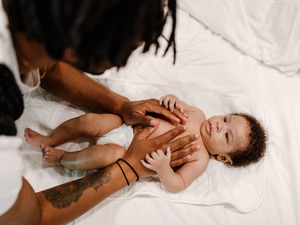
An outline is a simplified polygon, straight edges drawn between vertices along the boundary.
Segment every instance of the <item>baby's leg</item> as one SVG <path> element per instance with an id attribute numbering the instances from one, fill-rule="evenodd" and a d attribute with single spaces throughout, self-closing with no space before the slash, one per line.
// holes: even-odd
<path id="1" fill-rule="evenodd" d="M 68 152 L 48 147 L 49 155 L 49 159 L 46 160 L 46 150 L 45 153 L 45 162 L 49 164 L 48 162 L 52 163 L 56 163 L 74 170 L 81 171 L 91 170 L 96 169 L 102 168 L 114 162 L 119 158 L 120 158 L 124 155 L 126 150 L 122 147 L 116 144 L 107 144 L 103 145 L 97 145 L 91 146 L 82 150 L 74 152 Z M 53 161 L 50 159 L 53 154 Z M 58 158 L 59 162 L 56 162 Z"/>
<path id="2" fill-rule="evenodd" d="M 101 136 L 118 127 L 122 125 L 123 121 L 120 117 L 114 114 L 102 114 L 88 113 L 68 120 L 64 122 L 54 129 L 52 133 L 47 137 L 40 134 L 28 128 L 24 130 L 25 134 L 24 135 L 27 142 L 38 147 L 42 144 L 54 147 L 83 136 L 88 136 L 97 137 Z"/>
<path id="3" fill-rule="evenodd" d="M 41 135 L 41 134 L 29 128 L 26 128 L 24 131 L 24 135 L 26 142 L 27 142 L 32 145 L 39 147 L 43 144 L 46 145 L 50 145 L 51 140 L 50 139 L 48 136 Z"/>

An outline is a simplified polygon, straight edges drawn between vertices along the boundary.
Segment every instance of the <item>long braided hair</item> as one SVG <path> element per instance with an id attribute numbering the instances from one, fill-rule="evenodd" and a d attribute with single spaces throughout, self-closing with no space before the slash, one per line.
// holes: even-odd
<path id="1" fill-rule="evenodd" d="M 95 73 L 99 72 L 99 67 L 110 67 L 114 66 L 121 67 L 125 65 L 130 55 L 140 44 L 144 43 L 144 52 L 148 51 L 152 43 L 159 49 L 158 38 L 160 37 L 168 15 L 172 17 L 172 30 L 166 52 L 171 45 L 174 50 L 174 61 L 176 52 L 175 47 L 176 5 L 176 0 L 65 0 L 3 0 L 5 9 L 8 15 L 11 32 L 23 32 L 29 40 L 34 40 L 44 44 L 49 55 L 53 58 L 58 60 L 62 60 L 66 49 L 70 48 L 78 61 L 73 65 L 84 71 Z"/>

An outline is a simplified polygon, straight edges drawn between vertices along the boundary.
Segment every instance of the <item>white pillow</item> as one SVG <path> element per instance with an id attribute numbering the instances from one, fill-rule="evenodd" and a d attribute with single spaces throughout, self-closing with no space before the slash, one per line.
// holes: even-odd
<path id="1" fill-rule="evenodd" d="M 300 67 L 300 0 L 177 0 L 178 6 L 187 12 L 205 25 L 214 32 L 220 35 L 235 45 L 246 54 L 264 62 L 266 64 L 274 66 L 286 74 L 291 75 L 298 71 Z"/>

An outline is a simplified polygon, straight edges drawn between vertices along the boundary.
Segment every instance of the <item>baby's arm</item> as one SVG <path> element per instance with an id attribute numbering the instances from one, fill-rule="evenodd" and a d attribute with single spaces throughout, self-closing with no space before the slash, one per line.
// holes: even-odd
<path id="1" fill-rule="evenodd" d="M 147 154 L 145 158 L 147 162 L 143 160 L 141 161 L 144 166 L 149 169 L 155 171 L 158 175 L 161 182 L 168 191 L 173 192 L 177 192 L 181 191 L 185 189 L 197 178 L 204 172 L 207 166 L 208 162 L 208 157 L 204 157 L 200 160 L 196 160 L 188 162 L 175 172 L 173 170 L 170 166 L 170 162 L 171 154 L 170 149 L 167 149 L 167 153 L 165 155 L 162 150 L 158 150 L 151 153 L 151 156 Z"/>

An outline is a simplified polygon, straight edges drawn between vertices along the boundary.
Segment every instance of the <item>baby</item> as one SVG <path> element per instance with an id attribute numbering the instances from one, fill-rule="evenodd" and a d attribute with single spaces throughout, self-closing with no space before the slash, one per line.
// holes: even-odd
<path id="1" fill-rule="evenodd" d="M 168 191 L 177 192 L 184 190 L 197 178 L 204 172 L 207 167 L 209 161 L 210 155 L 215 156 L 216 159 L 224 163 L 235 166 L 245 166 L 251 163 L 258 162 L 264 154 L 266 147 L 266 135 L 264 129 L 255 118 L 247 114 L 235 114 L 214 116 L 206 120 L 204 113 L 200 109 L 186 104 L 173 95 L 166 95 L 160 99 L 159 103 L 172 111 L 179 110 L 187 115 L 188 119 L 185 125 L 187 130 L 177 138 L 190 134 L 195 134 L 200 136 L 194 143 L 200 150 L 192 154 L 188 162 L 183 165 L 175 171 L 170 166 L 171 151 L 168 148 L 165 154 L 163 150 L 158 150 L 146 155 L 141 162 L 145 167 L 156 172 L 161 182 Z M 45 152 L 43 157 L 45 162 L 50 165 L 61 165 L 76 170 L 85 170 L 98 169 L 107 166 L 123 156 L 134 135 L 142 129 L 142 125 L 133 127 L 133 132 L 131 126 L 120 126 L 124 123 L 119 116 L 112 114 L 98 114 L 88 113 L 81 116 L 68 120 L 60 125 L 48 136 L 42 135 L 28 128 L 24 129 L 26 142 L 39 147 Z M 101 137 L 109 132 L 116 133 L 125 132 L 131 136 L 129 142 L 122 146 L 116 143 L 117 140 L 113 138 L 109 143 L 97 144 L 76 152 L 67 152 L 54 147 L 83 136 Z M 162 134 L 178 125 L 161 118 L 157 118 L 159 122 L 157 129 L 149 138 L 153 138 Z"/>

